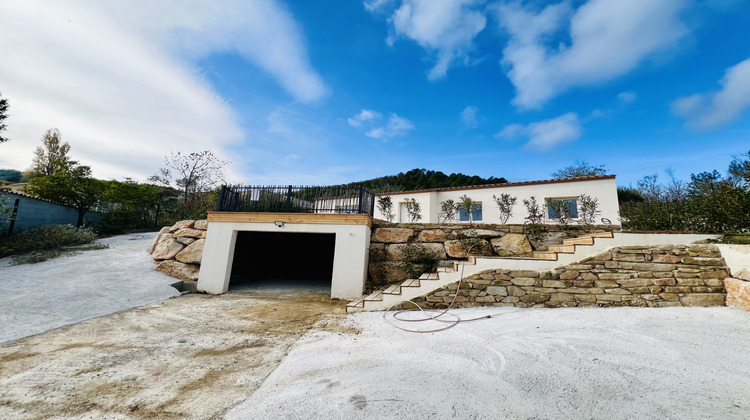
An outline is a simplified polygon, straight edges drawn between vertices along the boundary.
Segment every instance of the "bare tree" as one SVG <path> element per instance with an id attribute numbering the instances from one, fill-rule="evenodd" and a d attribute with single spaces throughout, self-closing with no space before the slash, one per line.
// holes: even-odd
<path id="1" fill-rule="evenodd" d="M 209 191 L 217 187 L 224 179 L 224 168 L 230 162 L 219 159 L 210 151 L 206 150 L 201 152 L 185 154 L 180 152 L 172 153 L 165 158 L 166 166 L 159 169 L 157 174 L 149 177 L 149 181 L 171 187 L 173 182 L 175 187 L 180 189 L 183 197 L 183 203 L 191 203 L 196 198 L 196 194 Z"/>
<path id="2" fill-rule="evenodd" d="M 3 122 L 8 116 L 7 112 L 9 108 L 8 101 L 7 99 L 3 99 L 0 91 L 0 133 L 5 130 L 8 126 Z M 0 144 L 9 140 L 9 139 L 0 135 Z"/>
<path id="3" fill-rule="evenodd" d="M 71 161 L 69 156 L 70 146 L 67 142 L 63 143 L 61 134 L 58 129 L 54 128 L 46 131 L 42 138 L 43 145 L 36 148 L 35 155 L 30 172 L 36 177 L 51 175 L 63 170 Z"/>

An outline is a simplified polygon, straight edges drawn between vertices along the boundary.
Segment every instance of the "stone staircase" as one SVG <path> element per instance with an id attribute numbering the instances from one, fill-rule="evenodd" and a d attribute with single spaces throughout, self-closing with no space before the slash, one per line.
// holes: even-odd
<path id="1" fill-rule="evenodd" d="M 435 273 L 424 273 L 417 279 L 408 279 L 399 285 L 392 285 L 382 290 L 375 291 L 369 295 L 363 296 L 347 305 L 347 312 L 353 312 L 386 310 L 402 302 L 407 301 L 426 294 L 441 287 L 477 273 L 491 269 L 530 270 L 544 271 L 575 262 L 591 256 L 614 246 L 615 236 L 611 231 L 584 235 L 576 238 L 564 239 L 562 245 L 549 246 L 547 251 L 534 251 L 531 256 L 523 257 L 495 257 L 469 256 L 467 261 L 455 261 L 452 267 L 439 267 Z"/>

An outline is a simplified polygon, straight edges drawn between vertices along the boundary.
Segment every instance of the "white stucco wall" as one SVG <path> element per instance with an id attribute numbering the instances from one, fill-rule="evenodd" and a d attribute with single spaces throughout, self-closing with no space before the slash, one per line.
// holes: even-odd
<path id="1" fill-rule="evenodd" d="M 237 234 L 240 231 L 302 233 L 335 233 L 335 247 L 333 271 L 331 287 L 331 297 L 351 300 L 360 297 L 364 289 L 367 276 L 368 252 L 371 231 L 368 225 L 286 223 L 281 229 L 272 223 L 222 222 L 209 222 L 197 289 L 214 295 L 228 292 Z M 294 264 L 294 254 L 298 250 L 288 249 L 290 264 Z"/>
<path id="2" fill-rule="evenodd" d="M 451 199 L 458 203 L 461 196 L 466 195 L 473 200 L 482 204 L 482 220 L 475 223 L 500 223 L 500 214 L 492 195 L 509 194 L 517 199 L 512 216 L 507 223 L 512 224 L 523 224 L 528 214 L 522 200 L 529 199 L 534 196 L 542 209 L 547 199 L 578 198 L 585 194 L 598 199 L 600 213 L 597 217 L 597 223 L 601 223 L 601 218 L 607 218 L 614 224 L 620 224 L 619 207 L 616 182 L 613 178 L 532 184 L 510 184 L 492 187 L 479 187 L 463 189 L 383 194 L 391 197 L 393 204 L 393 211 L 396 215 L 394 222 L 404 223 L 409 221 L 402 219 L 399 209 L 402 204 L 410 199 L 414 199 L 420 204 L 422 217 L 421 223 L 437 223 L 441 202 Z M 380 212 L 376 207 L 374 217 L 383 220 L 387 218 Z M 545 210 L 545 223 L 555 223 L 554 219 L 549 221 Z M 459 223 L 458 214 L 454 222 Z"/>

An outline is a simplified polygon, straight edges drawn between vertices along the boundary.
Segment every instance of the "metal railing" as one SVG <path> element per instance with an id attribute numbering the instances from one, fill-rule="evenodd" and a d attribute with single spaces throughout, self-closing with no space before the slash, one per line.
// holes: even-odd
<path id="1" fill-rule="evenodd" d="M 375 194 L 360 186 L 275 186 L 222 186 L 217 210 L 224 212 L 280 212 L 303 213 L 337 213 L 374 214 Z"/>

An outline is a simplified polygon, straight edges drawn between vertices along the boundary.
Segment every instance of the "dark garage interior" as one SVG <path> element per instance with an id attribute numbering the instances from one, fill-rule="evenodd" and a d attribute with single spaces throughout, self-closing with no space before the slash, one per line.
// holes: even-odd
<path id="1" fill-rule="evenodd" d="M 240 231 L 237 235 L 229 287 L 230 290 L 243 290 L 284 289 L 330 293 L 335 247 L 335 233 L 304 233 Z"/>

